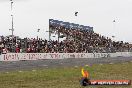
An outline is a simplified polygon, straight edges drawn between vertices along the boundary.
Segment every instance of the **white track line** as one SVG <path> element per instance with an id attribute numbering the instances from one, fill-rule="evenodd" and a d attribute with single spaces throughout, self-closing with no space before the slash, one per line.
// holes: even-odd
<path id="1" fill-rule="evenodd" d="M 127 64 L 125 62 L 121 64 Z"/>
<path id="2" fill-rule="evenodd" d="M 15 64 L 17 62 L 11 62 Z"/>
<path id="3" fill-rule="evenodd" d="M 49 65 L 44 65 L 42 66 L 47 67 Z"/>
<path id="4" fill-rule="evenodd" d="M 102 65 L 104 64 L 100 64 L 98 65 Z"/>
<path id="5" fill-rule="evenodd" d="M 113 63 L 108 63 L 111 64 L 115 64 Z"/>
<path id="6" fill-rule="evenodd" d="M 32 70 L 34 72 L 37 70 Z"/>
<path id="7" fill-rule="evenodd" d="M 128 64 L 128 62 L 125 62 L 125 64 Z"/>
<path id="8" fill-rule="evenodd" d="M 76 68 L 78 68 L 78 66 L 73 66 Z"/>
<path id="9" fill-rule="evenodd" d="M 21 73 L 22 72 L 24 71 L 17 71 Z"/>
<path id="10" fill-rule="evenodd" d="M 87 67 L 90 65 L 85 65 Z"/>

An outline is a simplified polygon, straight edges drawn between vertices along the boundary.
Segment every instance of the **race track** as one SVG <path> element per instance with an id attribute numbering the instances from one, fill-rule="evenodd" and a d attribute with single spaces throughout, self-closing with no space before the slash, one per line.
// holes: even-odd
<path id="1" fill-rule="evenodd" d="M 31 70 L 41 68 L 49 68 L 62 67 L 81 66 L 95 64 L 104 64 L 111 63 L 109 64 L 117 63 L 132 62 L 132 57 L 117 57 L 115 58 L 97 58 L 81 59 L 63 59 L 57 60 L 59 59 L 53 60 L 44 60 L 28 61 L 23 61 L 7 62 L 0 62 L 0 72 L 12 71 L 23 70 Z"/>

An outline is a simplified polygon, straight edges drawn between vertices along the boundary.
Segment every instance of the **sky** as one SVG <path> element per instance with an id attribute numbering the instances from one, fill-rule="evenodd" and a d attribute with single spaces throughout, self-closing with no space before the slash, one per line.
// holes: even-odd
<path id="1" fill-rule="evenodd" d="M 15 15 L 14 16 L 14 34 L 23 38 L 26 37 L 34 38 L 34 37 L 38 36 L 44 39 L 48 39 L 48 33 L 46 32 L 49 28 L 49 19 L 53 19 L 62 21 L 67 22 L 75 23 L 87 26 L 91 26 L 95 32 L 107 37 L 112 38 L 112 35 L 116 37 L 112 40 L 128 42 L 132 42 L 132 29 L 131 31 L 132 25 L 131 26 L 132 20 L 132 0 L 13 0 L 13 11 L 11 11 L 11 4 L 9 0 L 0 0 L 0 35 L 11 35 L 11 31 L 8 30 L 11 29 L 11 14 Z M 78 12 L 78 16 L 73 15 L 76 11 Z M 38 34 L 37 29 L 41 29 L 40 30 Z M 115 20 L 115 22 L 112 21 Z"/>

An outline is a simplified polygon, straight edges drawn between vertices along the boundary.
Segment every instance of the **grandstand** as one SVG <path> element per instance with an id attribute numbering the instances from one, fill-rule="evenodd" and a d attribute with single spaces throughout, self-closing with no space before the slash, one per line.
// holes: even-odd
<path id="1" fill-rule="evenodd" d="M 44 40 L 40 38 L 27 38 L 22 39 L 17 36 L 12 36 L 14 37 L 8 36 L 0 36 L 0 51 L 2 54 L 3 50 L 6 50 L 6 52 L 15 52 L 20 53 L 18 52 L 29 53 L 102 53 L 121 52 L 130 52 L 132 49 L 132 45 L 126 42 L 120 41 L 114 41 L 111 39 L 107 37 L 105 37 L 93 31 L 93 27 L 81 25 L 73 23 L 65 22 L 57 20 L 51 19 L 49 19 L 49 42 L 48 40 Z M 50 38 L 52 34 L 57 34 L 58 36 L 58 40 L 51 40 L 51 38 Z M 64 37 L 66 38 L 62 41 L 58 41 L 61 39 L 59 38 L 64 38 Z"/>
<path id="2" fill-rule="evenodd" d="M 49 33 L 58 33 L 58 40 L 59 42 L 60 33 L 64 35 L 66 37 L 66 41 L 68 41 L 72 42 L 69 40 L 73 39 L 75 43 L 76 46 L 74 47 L 79 51 L 74 50 L 74 52 L 80 52 L 78 51 L 85 52 L 91 52 L 89 53 L 94 52 L 117 52 L 121 51 L 119 52 L 130 51 L 131 49 L 131 45 L 128 43 L 123 43 L 123 41 L 112 41 L 110 38 L 106 37 L 103 36 L 99 34 L 94 32 L 93 29 L 93 27 L 81 25 L 67 22 L 59 21 L 60 20 L 49 19 L 49 31 L 52 31 L 48 33 L 50 34 L 48 35 L 52 35 Z"/>

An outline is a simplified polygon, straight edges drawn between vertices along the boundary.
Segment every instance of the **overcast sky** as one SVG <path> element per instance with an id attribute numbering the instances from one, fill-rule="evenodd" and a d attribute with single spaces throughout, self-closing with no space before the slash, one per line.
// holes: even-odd
<path id="1" fill-rule="evenodd" d="M 14 0 L 13 6 L 14 22 L 14 30 L 15 28 L 14 34 L 23 38 L 24 37 L 35 37 L 38 35 L 40 37 L 48 39 L 48 35 L 49 34 L 44 31 L 48 30 L 48 25 L 49 19 L 55 19 L 64 21 L 69 22 L 71 22 L 93 27 L 95 32 L 100 33 L 100 34 L 108 37 L 115 36 L 115 40 L 121 40 L 131 42 L 132 40 L 132 24 L 132 0 Z M 10 35 L 11 33 L 12 32 L 8 30 L 11 28 L 11 18 L 10 13 L 11 15 L 10 5 L 11 5 L 9 0 L 0 0 L 0 35 Z M 75 11 L 79 12 L 77 17 L 73 16 Z M 41 29 L 39 34 L 37 34 L 37 28 Z M 113 20 L 117 21 L 114 24 Z"/>

